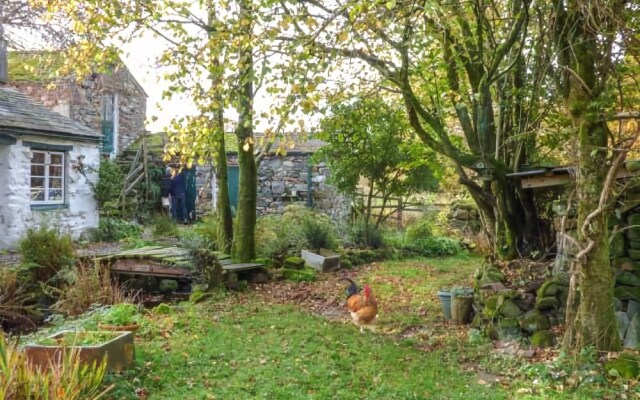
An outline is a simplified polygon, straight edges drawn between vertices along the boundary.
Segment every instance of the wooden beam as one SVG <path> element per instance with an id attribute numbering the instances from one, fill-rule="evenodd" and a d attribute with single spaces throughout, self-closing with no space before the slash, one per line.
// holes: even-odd
<path id="1" fill-rule="evenodd" d="M 560 185 L 564 185 L 570 182 L 570 178 L 569 175 L 551 175 L 549 176 L 541 176 L 523 177 L 521 181 L 521 186 L 523 189 L 527 189 L 545 187 Z"/>

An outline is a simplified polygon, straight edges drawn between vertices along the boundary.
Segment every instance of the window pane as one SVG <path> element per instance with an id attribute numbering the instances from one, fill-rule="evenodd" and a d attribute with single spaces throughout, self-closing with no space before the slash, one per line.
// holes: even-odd
<path id="1" fill-rule="evenodd" d="M 63 175 L 63 167 L 61 166 L 53 166 L 53 165 L 49 167 L 49 176 L 52 177 L 62 177 Z M 32 169 L 33 171 L 33 166 Z"/>
<path id="2" fill-rule="evenodd" d="M 53 165 L 62 165 L 63 163 L 63 155 L 61 154 L 51 154 L 50 157 L 51 161 L 50 164 Z"/>
<path id="3" fill-rule="evenodd" d="M 49 181 L 49 188 L 62 188 L 62 179 L 60 178 L 50 178 Z"/>
<path id="4" fill-rule="evenodd" d="M 43 165 L 32 165 L 31 168 L 31 176 L 44 176 L 45 174 L 45 166 Z M 59 167 L 57 168 L 62 168 L 60 167 Z"/>
<path id="5" fill-rule="evenodd" d="M 31 162 L 34 163 L 44 164 L 45 160 L 45 154 L 42 152 L 32 152 L 32 157 Z"/>
<path id="6" fill-rule="evenodd" d="M 31 191 L 31 195 L 30 197 L 32 202 L 35 201 L 44 201 L 44 190 L 42 189 L 32 189 Z"/>
<path id="7" fill-rule="evenodd" d="M 58 201 L 63 200 L 63 191 L 59 189 L 51 189 L 53 190 L 49 190 L 49 200 L 52 201 Z"/>
<path id="8" fill-rule="evenodd" d="M 44 178 L 36 177 L 32 177 L 31 180 L 31 188 L 44 188 L 44 184 L 45 180 Z"/>

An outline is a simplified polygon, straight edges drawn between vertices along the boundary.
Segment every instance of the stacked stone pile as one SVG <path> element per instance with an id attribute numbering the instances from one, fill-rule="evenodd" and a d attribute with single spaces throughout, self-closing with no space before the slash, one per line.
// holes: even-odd
<path id="1" fill-rule="evenodd" d="M 470 230 L 477 233 L 481 228 L 481 224 L 480 215 L 476 205 L 471 201 L 457 201 L 451 204 L 451 211 L 447 214 L 448 223 L 451 228 L 462 230 Z"/>
<path id="2" fill-rule="evenodd" d="M 554 279 L 546 281 L 541 285 L 533 284 L 520 289 L 512 289 L 505 287 L 505 275 L 494 266 L 484 266 L 477 271 L 475 277 L 475 285 L 476 295 L 474 307 L 477 311 L 471 327 L 484 330 L 485 334 L 492 339 L 511 340 L 527 336 L 530 340 L 532 347 L 549 347 L 555 345 L 556 339 L 550 328 L 563 322 L 568 293 L 568 288 L 561 281 Z"/>

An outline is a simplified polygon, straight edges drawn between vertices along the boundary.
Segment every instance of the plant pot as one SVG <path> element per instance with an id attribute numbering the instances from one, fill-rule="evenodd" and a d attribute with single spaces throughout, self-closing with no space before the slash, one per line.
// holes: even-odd
<path id="1" fill-rule="evenodd" d="M 451 313 L 452 319 L 456 324 L 461 325 L 465 324 L 469 322 L 469 317 L 471 313 L 473 305 L 473 297 L 466 297 L 452 296 L 451 301 Z"/>
<path id="2" fill-rule="evenodd" d="M 451 292 L 445 289 L 442 290 L 437 292 L 440 299 L 444 315 L 447 320 L 451 320 L 452 319 L 451 296 Z"/>
<path id="3" fill-rule="evenodd" d="M 91 331 L 79 332 L 69 330 L 60 332 L 48 337 L 57 344 L 29 344 L 25 346 L 25 354 L 27 359 L 32 365 L 44 369 L 59 363 L 63 356 L 69 352 L 74 350 L 78 351 L 80 361 L 85 364 L 101 363 L 106 355 L 107 359 L 107 370 L 121 372 L 133 364 L 135 351 L 132 332 Z M 75 345 L 73 338 L 67 343 L 65 338 L 69 337 L 76 338 L 91 334 L 107 334 L 108 338 L 103 342 L 87 345 Z"/>
<path id="4" fill-rule="evenodd" d="M 324 249 L 320 249 L 319 254 L 306 250 L 301 250 L 301 256 L 309 266 L 316 270 L 320 272 L 325 272 L 332 271 L 336 270 L 340 268 L 340 255 Z"/>
<path id="5" fill-rule="evenodd" d="M 109 331 L 135 332 L 139 329 L 140 325 L 139 324 L 119 325 L 113 325 L 98 323 L 98 327 L 100 330 Z"/>

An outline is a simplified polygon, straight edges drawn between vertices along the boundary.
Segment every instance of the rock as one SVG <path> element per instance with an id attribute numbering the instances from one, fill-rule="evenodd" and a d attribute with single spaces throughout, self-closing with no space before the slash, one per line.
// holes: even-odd
<path id="1" fill-rule="evenodd" d="M 262 272 L 258 272 L 260 273 L 255 273 L 251 275 L 250 280 L 251 283 L 260 284 L 268 283 L 269 281 L 269 277 L 266 273 Z"/>
<path id="2" fill-rule="evenodd" d="M 208 290 L 209 286 L 208 284 L 204 283 L 195 283 L 197 284 L 192 284 L 191 289 L 192 292 L 205 292 Z"/>
<path id="3" fill-rule="evenodd" d="M 495 282 L 491 283 L 484 284 L 479 288 L 482 290 L 491 290 L 495 292 L 504 291 L 504 290 L 508 290 L 503 283 L 499 282 Z"/>
<path id="4" fill-rule="evenodd" d="M 528 311 L 534 309 L 535 305 L 536 297 L 531 293 L 522 293 L 519 299 L 514 300 L 515 304 L 521 309 L 525 311 Z"/>
<path id="5" fill-rule="evenodd" d="M 629 247 L 632 249 L 640 249 L 640 240 L 630 240 L 629 243 Z"/>
<path id="6" fill-rule="evenodd" d="M 305 268 L 301 270 L 296 270 L 285 268 L 282 269 L 284 278 L 289 280 L 301 282 L 304 281 L 313 281 L 316 279 L 316 275 L 315 270 L 309 268 Z"/>
<path id="7" fill-rule="evenodd" d="M 622 352 L 617 359 L 608 361 L 605 365 L 607 371 L 615 370 L 620 377 L 627 379 L 637 379 L 640 375 L 640 356 L 626 352 Z"/>
<path id="8" fill-rule="evenodd" d="M 559 301 L 554 297 L 538 297 L 536 300 L 536 309 L 541 310 L 556 309 L 559 305 Z"/>
<path id="9" fill-rule="evenodd" d="M 526 313 L 519 321 L 520 327 L 528 333 L 532 334 L 538 331 L 550 329 L 550 323 L 548 318 L 538 310 L 534 309 Z"/>
<path id="10" fill-rule="evenodd" d="M 617 269 L 628 271 L 637 270 L 636 265 L 634 261 L 627 257 L 615 257 L 613 263 L 613 267 Z"/>
<path id="11" fill-rule="evenodd" d="M 622 301 L 619 299 L 615 297 L 613 299 L 614 303 L 615 311 L 622 311 L 623 305 Z"/>
<path id="12" fill-rule="evenodd" d="M 636 240 L 640 239 L 640 228 L 638 227 L 632 227 L 634 228 L 629 228 L 627 231 L 627 237 L 631 240 Z M 640 225 L 640 214 L 634 214 L 629 216 L 628 221 L 628 226 L 634 226 Z"/>
<path id="13" fill-rule="evenodd" d="M 629 316 L 628 318 L 627 313 L 620 311 L 616 312 L 616 314 L 617 319 L 618 323 L 618 328 L 621 341 L 623 341 L 628 328 L 630 323 Z"/>
<path id="14" fill-rule="evenodd" d="M 162 293 L 166 294 L 174 292 L 178 289 L 178 283 L 176 280 L 170 279 L 162 279 L 160 282 L 159 287 L 159 291 Z"/>
<path id="15" fill-rule="evenodd" d="M 516 318 L 522 315 L 523 311 L 510 299 L 504 299 L 500 308 L 500 314 L 507 318 Z"/>
<path id="16" fill-rule="evenodd" d="M 494 283 L 499 282 L 504 282 L 505 280 L 504 274 L 494 267 L 489 267 L 484 270 L 482 274 L 482 278 L 480 280 L 480 284 Z"/>
<path id="17" fill-rule="evenodd" d="M 632 320 L 635 315 L 639 313 L 640 313 L 640 303 L 634 300 L 629 300 L 627 306 L 627 308 L 626 313 L 630 321 L 631 320 Z"/>
<path id="18" fill-rule="evenodd" d="M 546 297 L 555 296 L 561 289 L 560 285 L 553 279 L 551 279 L 546 281 L 538 288 L 537 293 L 537 297 L 541 298 Z"/>
<path id="19" fill-rule="evenodd" d="M 638 287 L 622 286 L 618 286 L 614 288 L 614 297 L 615 297 L 621 300 L 633 300 L 640 301 L 640 288 Z"/>
<path id="20" fill-rule="evenodd" d="M 294 269 L 299 270 L 305 267 L 305 261 L 303 258 L 299 257 L 289 257 L 284 260 L 284 268 Z"/>
<path id="21" fill-rule="evenodd" d="M 556 340 L 554 335 L 551 331 L 547 330 L 542 330 L 534 333 L 531 337 L 531 346 L 534 348 L 543 348 L 552 347 L 556 344 Z"/>
<path id="22" fill-rule="evenodd" d="M 634 249 L 628 249 L 627 251 L 630 259 L 636 261 L 640 260 L 640 250 Z"/>
<path id="23" fill-rule="evenodd" d="M 632 349 L 640 349 L 640 314 L 636 314 L 631 321 L 625 335 L 624 342 L 624 347 Z"/>
<path id="24" fill-rule="evenodd" d="M 616 284 L 624 286 L 640 287 L 640 277 L 635 274 L 636 273 L 625 271 L 616 271 Z"/>
<path id="25" fill-rule="evenodd" d="M 521 337 L 521 332 L 519 323 L 516 318 L 503 318 L 498 321 L 496 325 L 497 332 L 500 340 L 512 340 Z"/>
<path id="26" fill-rule="evenodd" d="M 498 303 L 500 296 L 498 295 L 494 295 L 489 297 L 485 300 L 484 306 L 483 313 L 486 317 L 491 319 L 497 315 L 497 311 Z"/>

